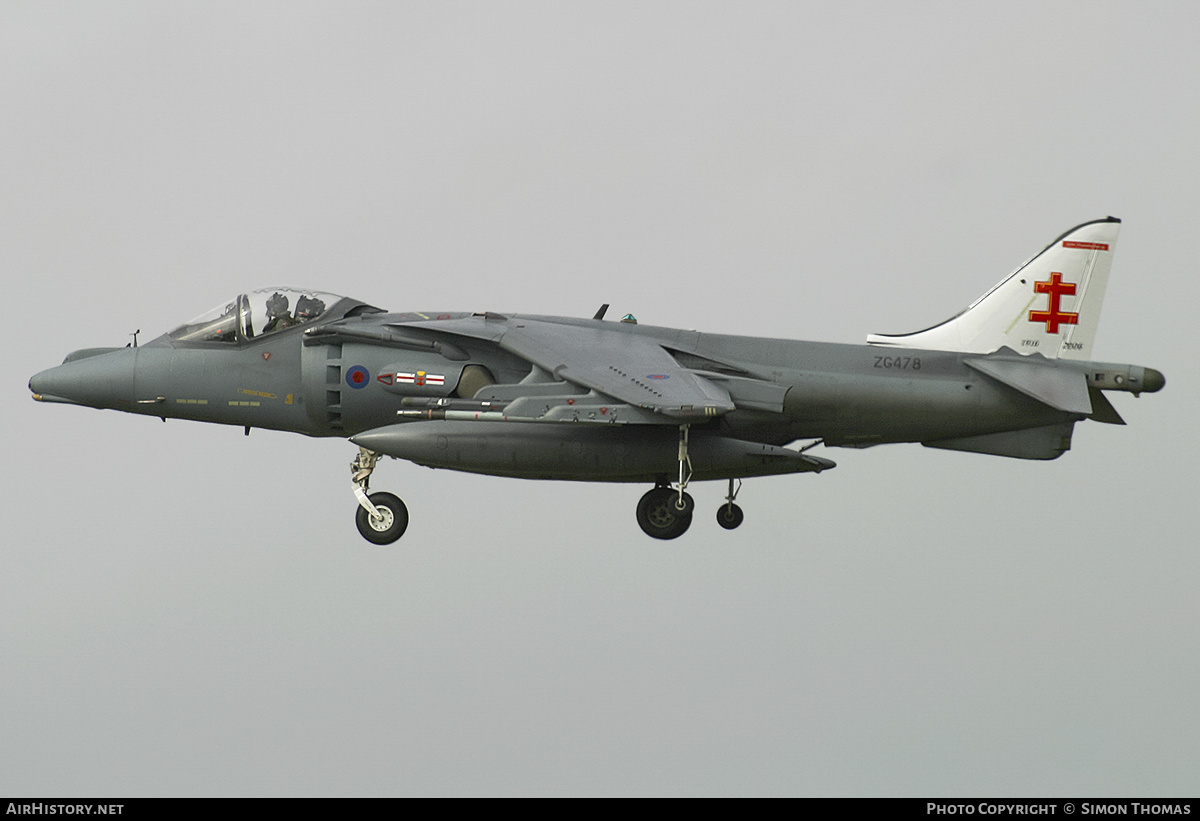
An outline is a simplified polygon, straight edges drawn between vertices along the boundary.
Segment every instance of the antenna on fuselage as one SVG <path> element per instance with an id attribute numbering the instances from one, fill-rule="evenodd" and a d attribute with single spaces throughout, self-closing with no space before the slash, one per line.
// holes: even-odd
<path id="1" fill-rule="evenodd" d="M 606 312 L 609 307 L 609 303 L 604 303 L 597 311 L 592 319 L 599 320 L 603 320 L 604 316 Z"/>

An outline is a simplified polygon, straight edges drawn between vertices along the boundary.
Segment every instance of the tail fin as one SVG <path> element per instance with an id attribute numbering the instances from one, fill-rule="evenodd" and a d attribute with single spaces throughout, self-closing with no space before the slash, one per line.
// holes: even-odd
<path id="1" fill-rule="evenodd" d="M 905 335 L 871 334 L 867 339 L 869 344 L 987 354 L 1005 346 L 1021 353 L 1038 353 L 1051 358 L 1089 359 L 1120 226 L 1120 219 L 1109 217 L 1082 224 L 1068 231 L 953 318 L 925 330 Z"/>

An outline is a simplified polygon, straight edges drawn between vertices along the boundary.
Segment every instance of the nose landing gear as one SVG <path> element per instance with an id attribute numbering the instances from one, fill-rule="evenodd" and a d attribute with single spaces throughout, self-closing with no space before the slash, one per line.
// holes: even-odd
<path id="1" fill-rule="evenodd" d="M 356 513 L 356 526 L 361 535 L 368 541 L 378 545 L 391 544 L 401 538 L 407 528 L 409 520 L 407 508 L 399 497 L 387 492 L 379 492 L 368 495 L 369 477 L 378 462 L 378 454 L 360 447 L 359 453 L 351 465 L 355 495 L 359 503 Z"/>

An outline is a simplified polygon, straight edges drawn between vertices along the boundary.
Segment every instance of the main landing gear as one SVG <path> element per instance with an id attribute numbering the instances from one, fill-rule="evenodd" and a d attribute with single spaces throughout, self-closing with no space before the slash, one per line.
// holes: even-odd
<path id="1" fill-rule="evenodd" d="M 643 495 L 637 506 L 637 521 L 646 534 L 656 539 L 669 540 L 681 536 L 691 525 L 694 503 L 690 494 L 673 490 L 669 485 L 660 484 Z"/>
<path id="2" fill-rule="evenodd" d="M 361 535 L 368 541 L 378 545 L 387 545 L 395 542 L 404 534 L 409 522 L 408 511 L 402 500 L 393 494 L 385 492 L 367 493 L 370 475 L 376 466 L 378 454 L 360 447 L 359 453 L 351 465 L 355 495 L 359 503 L 356 513 L 356 525 Z"/>
<path id="3" fill-rule="evenodd" d="M 637 505 L 636 514 L 638 524 L 646 534 L 656 539 L 669 540 L 683 535 L 691 525 L 695 504 L 690 494 L 672 487 L 663 481 L 642 496 Z M 716 518 L 719 525 L 726 530 L 733 530 L 744 522 L 744 512 L 734 501 L 741 486 L 741 480 L 730 479 L 727 500 L 717 509 Z"/>
<path id="4" fill-rule="evenodd" d="M 677 489 L 672 489 L 665 478 L 656 483 L 655 487 L 643 495 L 637 504 L 636 517 L 639 525 L 645 533 L 653 538 L 667 540 L 678 538 L 690 528 L 695 505 L 691 495 L 686 492 L 692 473 L 691 464 L 688 452 L 688 425 L 681 425 L 680 429 L 679 446 L 679 476 Z M 741 480 L 730 478 L 726 502 L 717 510 L 717 520 L 721 527 L 730 530 L 737 528 L 744 520 L 744 512 L 734 502 L 741 487 Z"/>

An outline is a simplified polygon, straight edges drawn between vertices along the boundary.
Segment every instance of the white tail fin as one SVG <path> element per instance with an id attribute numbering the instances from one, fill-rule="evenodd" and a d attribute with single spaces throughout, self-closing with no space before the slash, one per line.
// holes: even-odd
<path id="1" fill-rule="evenodd" d="M 872 334 L 867 337 L 868 344 L 986 354 L 1006 346 L 1021 353 L 1039 353 L 1046 357 L 1089 359 L 1121 221 L 1111 217 L 1082 224 L 1065 233 L 956 316 L 924 331 L 903 335 Z"/>

